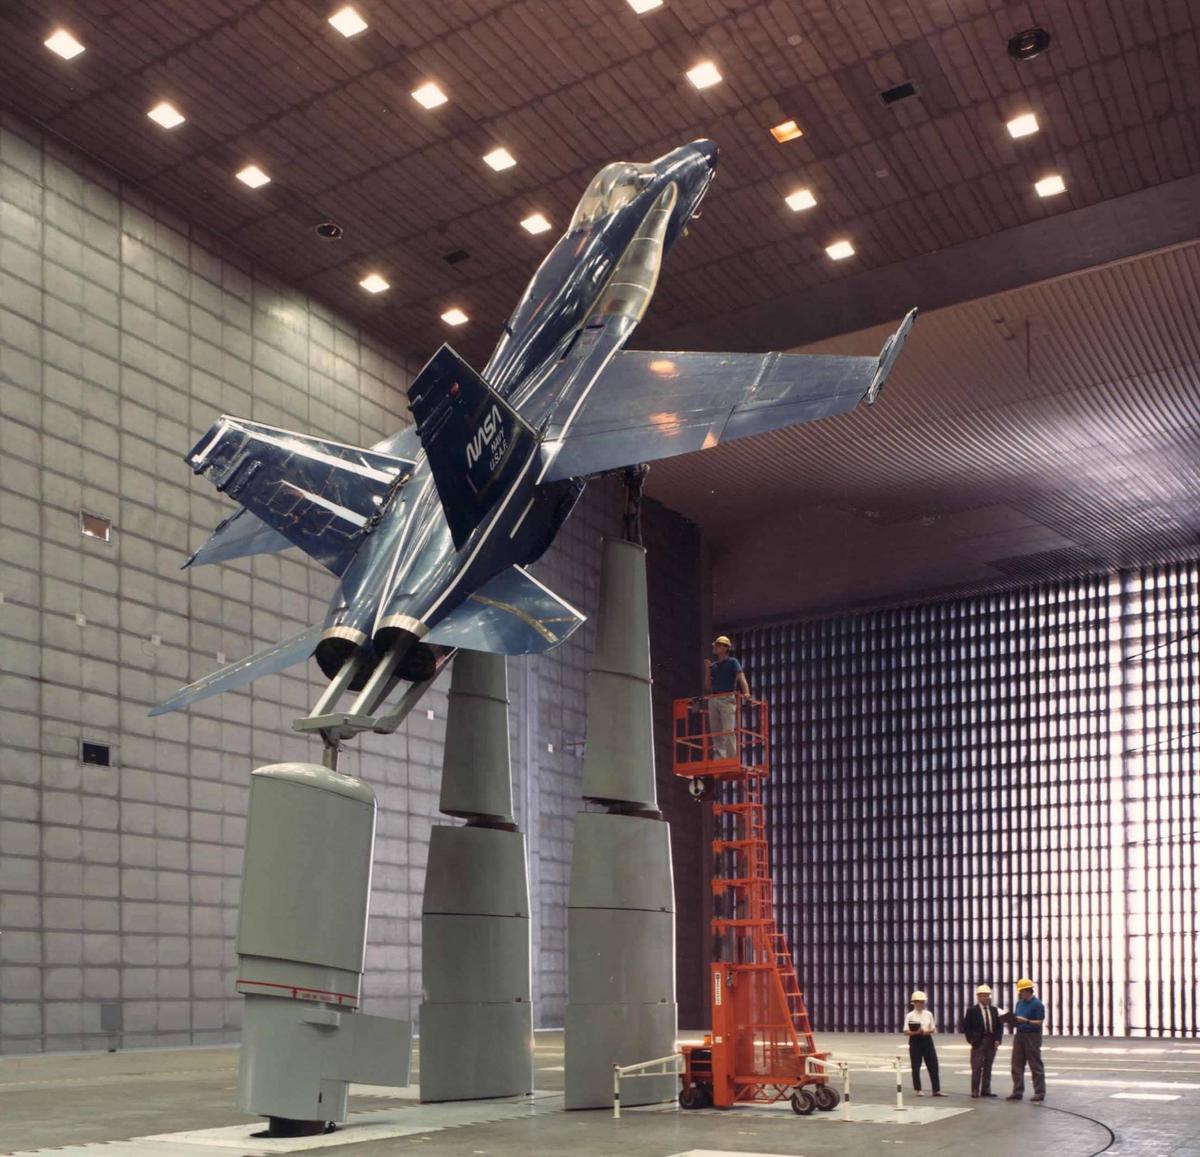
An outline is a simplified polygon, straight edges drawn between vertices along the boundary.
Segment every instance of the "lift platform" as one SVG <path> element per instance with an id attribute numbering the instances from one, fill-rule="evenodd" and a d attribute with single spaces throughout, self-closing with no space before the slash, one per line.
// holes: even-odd
<path id="1" fill-rule="evenodd" d="M 825 1061 L 829 1054 L 818 1051 L 786 938 L 778 930 L 775 918 L 763 786 L 768 776 L 768 704 L 739 694 L 675 700 L 673 715 L 673 771 L 713 813 L 713 958 L 710 968 L 711 1031 L 702 1045 L 684 1046 L 679 1102 L 684 1109 L 729 1108 L 740 1102 L 773 1103 L 787 1098 L 798 1115 L 835 1108 L 840 1096 L 825 1078 L 825 1065 L 808 1065 L 809 1060 Z"/>

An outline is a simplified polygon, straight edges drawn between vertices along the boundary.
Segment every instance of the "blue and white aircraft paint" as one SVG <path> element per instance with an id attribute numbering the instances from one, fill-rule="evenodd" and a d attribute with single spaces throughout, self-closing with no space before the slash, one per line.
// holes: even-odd
<path id="1" fill-rule="evenodd" d="M 415 424 L 367 450 L 227 416 L 219 418 L 185 460 L 243 508 L 222 524 L 186 565 L 217 562 L 297 545 L 341 579 L 324 621 L 292 639 L 195 682 L 153 710 L 170 711 L 314 656 L 332 683 L 313 714 L 330 707 L 345 690 L 360 692 L 354 711 L 373 710 L 401 680 L 423 684 L 458 647 L 503 654 L 539 653 L 560 644 L 584 617 L 525 570 L 547 550 L 592 476 L 853 409 L 862 400 L 874 402 L 913 322 L 911 311 L 878 357 L 650 352 L 624 348 L 651 300 L 664 256 L 695 216 L 715 174 L 716 143 L 700 139 L 647 164 L 620 162 L 605 166 L 589 184 L 566 230 L 537 271 L 480 374 L 443 344 L 408 389 Z"/>

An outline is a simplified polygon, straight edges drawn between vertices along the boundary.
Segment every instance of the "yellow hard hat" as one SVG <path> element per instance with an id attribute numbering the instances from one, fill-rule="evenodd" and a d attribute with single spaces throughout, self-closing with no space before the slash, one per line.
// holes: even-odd
<path id="1" fill-rule="evenodd" d="M 912 993 L 910 999 L 911 1002 L 925 1002 L 927 998 L 925 992 L 917 990 Z"/>
<path id="2" fill-rule="evenodd" d="M 1032 989 L 1035 987 L 1031 979 L 1026 978 L 1022 978 L 1017 981 L 1016 988 L 1018 992 L 1027 989 Z"/>
<path id="3" fill-rule="evenodd" d="M 987 984 L 982 984 L 977 987 L 976 992 L 977 995 L 984 994 L 991 994 L 992 990 Z"/>
<path id="4" fill-rule="evenodd" d="M 732 646 L 730 638 L 724 635 L 720 635 L 715 638 L 713 644 L 714 646 L 719 645 Z"/>

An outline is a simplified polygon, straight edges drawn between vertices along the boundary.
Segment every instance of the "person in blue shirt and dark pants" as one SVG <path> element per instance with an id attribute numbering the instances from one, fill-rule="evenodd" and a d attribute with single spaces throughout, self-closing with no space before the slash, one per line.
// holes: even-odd
<path id="1" fill-rule="evenodd" d="M 1042 1034 L 1045 1017 L 1045 1008 L 1043 1002 L 1035 996 L 1033 981 L 1022 978 L 1017 983 L 1018 1002 L 1013 1010 L 1014 1037 L 1011 1067 L 1013 1083 L 1013 1093 L 1006 1099 L 1020 1101 L 1024 1096 L 1024 1072 L 1027 1062 L 1032 1076 L 1033 1091 L 1032 1102 L 1042 1102 L 1045 1096 L 1045 1070 L 1041 1055 Z"/>

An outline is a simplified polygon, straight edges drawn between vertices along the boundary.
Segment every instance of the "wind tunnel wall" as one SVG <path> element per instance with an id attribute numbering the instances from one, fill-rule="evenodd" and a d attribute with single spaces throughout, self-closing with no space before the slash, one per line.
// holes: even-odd
<path id="1" fill-rule="evenodd" d="M 331 578 L 297 552 L 181 571 L 182 561 L 234 507 L 192 474 L 181 457 L 218 414 L 228 412 L 365 446 L 407 423 L 405 389 L 414 368 L 324 308 L 17 118 L 0 115 L 0 683 L 0 1053 L 208 1044 L 237 1040 L 243 1001 L 235 994 L 233 950 L 250 770 L 268 762 L 320 760 L 317 747 L 289 730 L 325 684 L 313 663 L 204 702 L 189 712 L 148 719 L 147 710 L 178 686 L 324 617 Z M 430 828 L 437 819 L 448 676 L 394 738 L 368 737 L 349 747 L 341 767 L 374 787 L 380 806 L 364 989 L 367 1012 L 415 1018 L 420 999 L 420 912 Z M 584 636 L 553 657 L 511 662 L 516 787 L 532 859 L 538 1023 L 561 1024 L 567 867 L 581 771 L 587 649 Z M 619 494 L 601 486 L 588 495 L 536 573 L 582 609 L 593 605 L 600 534 L 619 532 Z M 681 518 L 664 511 L 646 518 L 675 588 L 653 617 L 699 603 L 698 532 Z M 665 622 L 655 668 L 690 672 L 700 643 Z M 81 535 L 80 512 L 112 519 L 110 542 Z M 519 709 L 524 678 L 530 708 Z"/>

